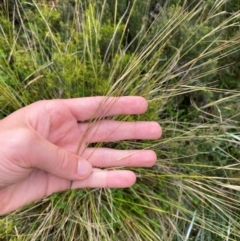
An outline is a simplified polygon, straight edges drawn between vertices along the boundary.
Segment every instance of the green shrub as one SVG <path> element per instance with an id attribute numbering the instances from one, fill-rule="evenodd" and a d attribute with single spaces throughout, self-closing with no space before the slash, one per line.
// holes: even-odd
<path id="1" fill-rule="evenodd" d="M 67 98 L 100 95 L 142 95 L 149 101 L 149 109 L 144 116 L 118 117 L 127 120 L 156 120 L 163 126 L 163 137 L 156 141 L 125 141 L 120 143 L 100 144 L 104 146 L 127 149 L 154 149 L 158 155 L 158 163 L 152 168 L 131 168 L 137 173 L 138 181 L 136 185 L 126 190 L 75 190 L 56 194 L 21 209 L 0 219 L 0 239 L 14 240 L 18 238 L 24 240 L 183 240 L 238 240 L 240 236 L 239 224 L 239 120 L 239 64 L 239 18 L 240 14 L 237 1 L 228 2 L 220 1 L 111 1 L 19 1 L 2 1 L 0 12 L 0 118 L 22 107 L 40 99 Z"/>

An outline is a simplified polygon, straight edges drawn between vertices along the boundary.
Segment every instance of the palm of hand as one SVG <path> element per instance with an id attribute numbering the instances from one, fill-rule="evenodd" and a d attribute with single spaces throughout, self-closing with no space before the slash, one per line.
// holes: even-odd
<path id="1" fill-rule="evenodd" d="M 94 168 L 92 172 L 85 175 L 84 179 L 71 171 L 73 167 L 77 170 L 76 161 L 71 159 L 80 158 L 75 155 L 81 153 L 81 157 L 87 159 L 94 167 L 129 166 L 149 166 L 153 165 L 156 159 L 155 153 L 151 151 L 144 151 L 140 153 L 135 151 L 124 151 L 101 148 L 95 149 L 87 148 L 87 143 L 94 142 L 114 141 L 125 139 L 154 139 L 159 138 L 161 131 L 157 123 L 126 123 L 111 121 L 101 121 L 89 128 L 89 124 L 85 122 L 82 123 L 78 121 L 85 121 L 95 117 L 119 114 L 137 114 L 146 111 L 146 104 L 141 97 L 132 104 L 131 97 L 122 101 L 118 101 L 114 104 L 114 108 L 110 107 L 108 113 L 103 113 L 103 109 L 109 108 L 107 104 L 99 107 L 102 98 L 88 98 L 71 100 L 41 101 L 17 111 L 2 121 L 2 128 L 6 138 L 15 134 L 15 140 L 9 150 L 5 142 L 1 143 L 7 154 L 0 155 L 3 161 L 0 161 L 0 172 L 4 173 L 0 176 L 0 206 L 4 206 L 7 208 L 2 213 L 11 211 L 32 201 L 37 200 L 56 192 L 69 189 L 72 181 L 72 188 L 93 187 L 126 187 L 132 185 L 135 181 L 135 176 L 132 172 L 126 171 L 104 171 Z M 76 153 L 80 140 L 81 146 L 79 153 Z M 8 124 L 12 124 L 13 128 L 7 129 Z M 148 134 L 144 133 L 145 128 L 150 130 Z M 72 104 L 75 100 L 76 104 Z"/>

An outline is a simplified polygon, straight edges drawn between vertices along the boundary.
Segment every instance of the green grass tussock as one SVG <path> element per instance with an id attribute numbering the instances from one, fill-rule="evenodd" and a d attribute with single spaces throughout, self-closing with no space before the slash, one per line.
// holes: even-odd
<path id="1" fill-rule="evenodd" d="M 137 173 L 138 181 L 132 188 L 121 190 L 100 189 L 67 191 L 53 195 L 0 218 L 0 240 L 137 240 L 190 241 L 223 240 L 240 240 L 240 186 L 239 151 L 240 129 L 239 84 L 240 14 L 238 1 L 213 0 L 201 1 L 149 1 L 113 1 L 104 0 L 74 1 L 61 0 L 51 1 L 9 1 L 1 0 L 0 12 L 0 118 L 24 106 L 41 99 L 66 98 L 100 95 L 118 96 L 127 95 L 141 95 L 149 101 L 149 111 L 143 116 L 118 117 L 127 120 L 155 120 L 163 126 L 163 138 L 155 141 L 127 141 L 107 144 L 107 146 L 126 149 L 153 149 L 158 155 L 157 164 L 152 168 L 131 168 Z"/>

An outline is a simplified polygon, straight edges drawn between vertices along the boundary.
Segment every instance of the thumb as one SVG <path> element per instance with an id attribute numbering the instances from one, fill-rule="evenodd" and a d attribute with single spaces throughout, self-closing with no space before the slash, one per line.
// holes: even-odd
<path id="1" fill-rule="evenodd" d="M 61 178 L 69 180 L 80 180 L 85 178 L 89 176 L 92 170 L 92 165 L 86 160 L 72 153 L 60 148 L 44 139 L 45 140 L 40 140 L 36 143 L 32 150 L 34 150 L 34 154 L 35 155 L 31 154 L 31 160 L 28 161 L 31 163 L 31 167 L 35 167 L 50 173 Z"/>

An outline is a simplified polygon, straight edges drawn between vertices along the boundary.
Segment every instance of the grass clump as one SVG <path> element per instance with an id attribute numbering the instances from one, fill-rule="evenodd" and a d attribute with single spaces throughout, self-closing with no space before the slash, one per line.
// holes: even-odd
<path id="1" fill-rule="evenodd" d="M 126 141 L 107 145 L 118 148 L 154 149 L 158 155 L 158 161 L 155 167 L 147 169 L 133 169 L 138 174 L 138 183 L 131 188 L 123 190 L 94 189 L 90 190 L 75 190 L 57 194 L 23 208 L 1 219 L 0 239 L 5 240 L 164 240 L 195 240 L 236 240 L 240 238 L 239 220 L 240 216 L 239 175 L 239 91 L 238 70 L 240 44 L 239 19 L 240 15 L 238 1 L 227 2 L 222 0 L 212 1 L 169 1 L 163 2 L 137 0 L 131 1 L 27 1 L 2 1 L 0 13 L 1 24 L 0 33 L 0 117 L 2 118 L 13 111 L 40 99 L 65 98 L 99 95 L 142 95 L 149 101 L 149 111 L 143 116 L 128 117 L 127 120 L 156 120 L 162 125 L 164 132 L 162 139 L 152 142 Z"/>

